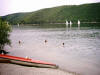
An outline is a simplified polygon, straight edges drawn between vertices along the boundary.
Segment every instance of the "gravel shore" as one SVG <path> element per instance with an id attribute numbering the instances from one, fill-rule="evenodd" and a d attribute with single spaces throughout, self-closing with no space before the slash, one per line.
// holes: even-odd
<path id="1" fill-rule="evenodd" d="M 12 64 L 4 63 L 0 63 L 0 75 L 77 75 L 74 73 L 68 72 L 58 69 L 44 68 L 28 67 L 24 66 L 23 66 Z"/>

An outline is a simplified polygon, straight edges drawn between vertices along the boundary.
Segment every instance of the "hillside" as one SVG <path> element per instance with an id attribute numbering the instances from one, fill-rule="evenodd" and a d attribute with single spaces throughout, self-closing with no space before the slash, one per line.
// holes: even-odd
<path id="1" fill-rule="evenodd" d="M 24 13 L 18 13 L 12 14 L 5 16 L 2 17 L 2 18 L 7 20 L 8 21 L 12 24 L 22 23 L 23 24 L 35 24 L 40 23 L 38 24 L 43 23 L 64 23 L 66 19 L 67 20 L 73 20 L 71 21 L 75 22 L 79 19 L 84 22 L 89 22 L 87 21 L 92 22 L 90 21 L 96 22 L 100 22 L 100 3 L 93 3 L 91 4 L 75 5 L 66 5 L 52 8 L 48 8 L 39 10 L 34 12 Z"/>

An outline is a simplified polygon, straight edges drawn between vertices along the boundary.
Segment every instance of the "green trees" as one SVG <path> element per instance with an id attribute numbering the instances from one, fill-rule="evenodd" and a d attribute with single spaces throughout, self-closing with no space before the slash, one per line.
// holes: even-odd
<path id="1" fill-rule="evenodd" d="M 71 20 L 72 22 L 77 23 L 78 19 L 82 22 L 80 23 L 85 22 L 100 22 L 100 3 L 94 3 L 90 4 L 76 5 L 67 5 L 51 8 L 41 9 L 41 10 L 33 12 L 21 13 L 17 13 L 1 17 L 5 19 L 10 23 L 14 25 L 18 23 L 21 24 L 37 24 L 52 23 L 65 23 L 66 19 L 69 21 Z"/>
<path id="2" fill-rule="evenodd" d="M 0 52 L 3 50 L 5 45 L 10 45 L 11 43 L 9 37 L 11 29 L 10 25 L 7 24 L 7 22 L 2 20 L 0 16 Z"/>

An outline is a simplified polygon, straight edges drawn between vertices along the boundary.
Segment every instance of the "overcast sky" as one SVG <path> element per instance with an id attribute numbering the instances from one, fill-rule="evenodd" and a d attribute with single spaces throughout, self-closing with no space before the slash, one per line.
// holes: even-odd
<path id="1" fill-rule="evenodd" d="M 28 12 L 35 11 L 40 9 L 52 7 L 64 5 L 77 5 L 87 3 L 91 3 L 100 2 L 100 0 L 0 0 L 0 16 L 2 16 L 13 13 L 20 12 Z"/>

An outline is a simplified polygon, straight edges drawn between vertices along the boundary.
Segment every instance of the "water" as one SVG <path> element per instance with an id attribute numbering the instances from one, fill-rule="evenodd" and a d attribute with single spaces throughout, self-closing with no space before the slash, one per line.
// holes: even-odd
<path id="1" fill-rule="evenodd" d="M 10 55 L 19 56 L 23 57 L 27 56 L 33 59 L 42 60 L 49 62 L 55 63 L 56 64 L 60 66 L 60 68 L 66 71 L 69 71 L 78 73 L 82 75 L 100 75 L 100 40 L 100 29 L 96 29 L 95 27 L 83 27 L 79 28 L 75 27 L 69 28 L 59 26 L 59 27 L 52 27 L 28 26 L 24 26 L 16 27 L 18 26 L 13 26 L 13 29 L 10 38 L 12 42 L 12 47 L 6 46 L 6 50 L 10 52 Z M 21 42 L 21 44 L 18 43 L 19 39 Z M 48 42 L 46 43 L 43 41 L 47 40 Z M 64 43 L 64 46 L 61 44 Z"/>

